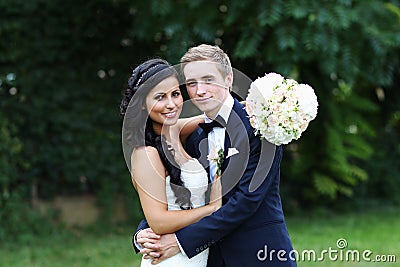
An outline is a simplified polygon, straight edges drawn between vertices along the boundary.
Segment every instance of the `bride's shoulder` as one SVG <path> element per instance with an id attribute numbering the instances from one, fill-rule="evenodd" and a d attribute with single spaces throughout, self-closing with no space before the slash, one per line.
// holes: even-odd
<path id="1" fill-rule="evenodd" d="M 134 153 L 157 153 L 157 149 L 155 147 L 151 146 L 140 146 L 142 147 L 138 147 L 134 149 Z"/>
<path id="2" fill-rule="evenodd" d="M 134 150 L 132 154 L 131 160 L 132 166 L 140 169 L 146 168 L 144 169 L 148 170 L 149 169 L 145 166 L 151 166 L 155 169 L 159 170 L 161 173 L 165 169 L 161 159 L 158 153 L 157 149 L 151 146 L 142 146 L 144 147 L 139 147 Z"/>
<path id="3" fill-rule="evenodd" d="M 147 159 L 150 161 L 155 160 L 159 160 L 160 158 L 158 152 L 156 148 L 151 146 L 143 146 L 141 147 L 135 148 L 135 149 L 132 154 L 133 159 L 134 158 L 143 159 Z"/>

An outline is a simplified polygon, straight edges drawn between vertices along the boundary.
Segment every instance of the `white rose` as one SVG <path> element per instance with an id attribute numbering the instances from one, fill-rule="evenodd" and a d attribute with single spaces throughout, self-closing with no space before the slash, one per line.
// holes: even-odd
<path id="1" fill-rule="evenodd" d="M 296 80 L 292 79 L 286 79 L 286 83 L 288 87 L 291 86 L 297 85 L 298 84 Z"/>
<path id="2" fill-rule="evenodd" d="M 316 116 L 317 115 L 318 103 L 317 98 L 312 87 L 306 84 L 298 84 L 300 85 L 296 85 L 299 98 L 299 104 L 300 108 L 302 111 L 310 116 L 312 121 Z"/>

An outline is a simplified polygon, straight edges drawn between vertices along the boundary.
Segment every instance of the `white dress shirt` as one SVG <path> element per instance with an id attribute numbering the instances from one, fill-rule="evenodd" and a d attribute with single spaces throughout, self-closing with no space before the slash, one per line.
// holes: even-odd
<path id="1" fill-rule="evenodd" d="M 225 134 L 225 128 L 215 127 L 208 134 L 208 152 L 213 151 L 214 148 L 216 152 L 220 149 L 224 150 Z M 227 98 L 224 102 L 217 115 L 221 117 L 227 123 L 230 114 L 234 104 L 234 98 L 229 94 Z M 210 161 L 209 163 L 210 169 L 209 174 L 212 182 L 216 172 L 216 161 Z M 212 120 L 205 115 L 205 123 L 210 123 Z"/>

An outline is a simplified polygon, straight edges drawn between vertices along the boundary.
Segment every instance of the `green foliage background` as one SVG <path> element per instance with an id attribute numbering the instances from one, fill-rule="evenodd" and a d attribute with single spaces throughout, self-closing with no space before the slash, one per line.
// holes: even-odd
<path id="1" fill-rule="evenodd" d="M 121 119 L 117 113 L 122 91 L 133 67 L 148 58 L 163 57 L 175 65 L 188 47 L 202 43 L 219 44 L 231 57 L 233 66 L 254 79 L 269 71 L 277 72 L 313 86 L 319 99 L 320 107 L 318 116 L 300 140 L 285 147 L 285 155 L 282 170 L 282 194 L 286 209 L 291 212 L 300 208 L 342 206 L 352 203 L 363 206 L 372 199 L 400 204 L 399 134 L 400 130 L 400 2 L 396 0 L 307 0 L 234 1 L 170 0 L 159 1 L 97 0 L 80 1 L 40 0 L 0 0 L 0 239 L 7 238 L 21 231 L 15 226 L 24 223 L 27 230 L 38 221 L 29 208 L 31 197 L 50 199 L 57 195 L 92 193 L 98 196 L 106 219 L 110 212 L 114 197 L 123 194 L 126 198 L 130 220 L 141 216 L 121 150 Z"/>

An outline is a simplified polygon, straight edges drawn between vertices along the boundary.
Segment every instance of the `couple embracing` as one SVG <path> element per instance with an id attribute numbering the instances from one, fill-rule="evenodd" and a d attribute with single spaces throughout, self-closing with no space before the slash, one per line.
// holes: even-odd
<path id="1" fill-rule="evenodd" d="M 181 69 L 177 70 L 164 60 L 151 59 L 135 68 L 129 80 L 121 105 L 121 113 L 124 117 L 123 136 L 125 158 L 131 172 L 133 184 L 138 193 L 146 220 L 141 221 L 133 238 L 134 249 L 144 255 L 140 266 L 189 266 L 198 267 L 230 266 L 296 266 L 296 262 L 289 256 L 292 247 L 284 218 L 279 191 L 282 147 L 274 145 L 255 135 L 244 106 L 230 94 L 233 82 L 233 73 L 229 57 L 219 47 L 203 44 L 189 49 L 181 59 Z M 183 82 L 192 103 L 205 114 L 188 118 L 179 118 L 182 108 L 183 100 L 180 83 L 181 77 L 177 72 L 182 72 Z M 272 253 L 266 257 L 260 257 L 260 252 L 265 253 L 265 247 Z"/>

